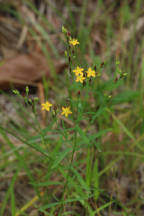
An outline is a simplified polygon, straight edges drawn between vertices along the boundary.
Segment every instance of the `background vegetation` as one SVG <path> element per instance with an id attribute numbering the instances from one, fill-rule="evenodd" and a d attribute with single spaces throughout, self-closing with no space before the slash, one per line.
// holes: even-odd
<path id="1" fill-rule="evenodd" d="M 1 90 L 0 101 L 0 215 L 10 216 L 43 215 L 54 216 L 58 215 L 105 216 L 144 216 L 144 210 L 144 154 L 144 133 L 143 90 L 144 74 L 143 53 L 144 49 L 143 36 L 144 18 L 143 14 L 144 6 L 143 0 L 128 0 L 124 1 L 100 0 L 94 1 L 90 0 L 52 1 L 37 1 L 18 0 L 14 1 L 0 1 L 0 43 L 1 71 L 0 86 Z M 83 84 L 75 82 L 72 70 L 78 65 L 86 69 L 91 66 L 99 76 Z M 48 100 L 54 105 L 50 112 L 41 112 L 41 104 Z M 80 44 L 75 48 L 69 47 L 66 37 L 71 35 L 72 39 L 76 37 Z M 70 106 L 73 113 L 66 118 L 61 115 L 61 106 Z M 62 25 L 67 29 L 67 33 L 62 33 Z"/>

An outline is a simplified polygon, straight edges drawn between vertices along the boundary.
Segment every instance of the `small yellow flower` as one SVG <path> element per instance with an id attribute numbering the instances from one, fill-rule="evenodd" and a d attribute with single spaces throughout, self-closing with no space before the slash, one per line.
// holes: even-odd
<path id="1" fill-rule="evenodd" d="M 42 110 L 44 110 L 49 111 L 51 106 L 53 105 L 47 101 L 40 106 L 42 106 Z"/>
<path id="2" fill-rule="evenodd" d="M 78 40 L 76 39 L 70 39 L 69 42 L 70 45 L 75 46 L 79 44 Z"/>
<path id="3" fill-rule="evenodd" d="M 86 72 L 87 73 L 87 77 L 95 77 L 96 76 L 95 71 L 91 69 L 91 68 L 90 66 Z"/>
<path id="4" fill-rule="evenodd" d="M 64 117 L 68 117 L 69 114 L 72 114 L 72 111 L 71 113 L 70 107 L 62 107 L 62 111 L 61 114 L 64 115 L 66 116 Z"/>
<path id="5" fill-rule="evenodd" d="M 83 83 L 83 82 L 85 79 L 86 78 L 82 75 L 80 75 L 76 77 L 76 82 L 78 82 Z"/>
<path id="6" fill-rule="evenodd" d="M 84 69 L 78 66 L 72 71 L 74 72 L 76 76 L 83 75 L 83 73 Z"/>

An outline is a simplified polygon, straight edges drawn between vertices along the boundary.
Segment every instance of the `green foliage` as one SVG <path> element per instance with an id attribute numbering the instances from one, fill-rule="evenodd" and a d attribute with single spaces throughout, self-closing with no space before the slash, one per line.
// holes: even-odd
<path id="1" fill-rule="evenodd" d="M 129 201 L 124 204 L 117 194 L 110 193 L 108 185 L 118 175 L 124 175 L 120 168 L 124 166 L 123 160 L 125 164 L 125 172 L 132 176 L 138 165 L 142 163 L 144 158 L 142 154 L 144 150 L 143 145 L 143 88 L 142 86 L 144 74 L 144 65 L 141 66 L 139 81 L 141 85 L 134 89 L 132 84 L 133 74 L 131 71 L 131 64 L 133 64 L 132 51 L 134 47 L 135 37 L 133 37 L 127 57 L 127 65 L 125 62 L 125 56 L 119 58 L 115 57 L 111 53 L 111 37 L 114 41 L 114 28 L 112 20 L 110 17 L 110 11 L 105 10 L 105 5 L 103 0 L 98 0 L 96 11 L 91 15 L 89 26 L 85 24 L 87 13 L 88 1 L 84 0 L 79 15 L 79 28 L 76 27 L 76 21 L 72 12 L 71 3 L 67 2 L 67 8 L 69 12 L 70 20 L 65 20 L 62 14 L 58 15 L 62 18 L 64 25 L 62 26 L 63 40 L 66 50 L 64 51 L 68 66 L 65 71 L 65 74 L 57 76 L 54 65 L 52 61 L 53 54 L 57 60 L 61 57 L 57 48 L 52 42 L 46 29 L 38 23 L 35 24 L 35 30 L 30 27 L 29 32 L 34 37 L 39 33 L 44 41 L 38 42 L 41 48 L 48 60 L 54 81 L 48 81 L 44 76 L 43 81 L 46 101 L 50 101 L 51 106 L 48 112 L 45 113 L 46 122 L 44 122 L 45 128 L 41 122 L 41 116 L 40 106 L 38 98 L 30 99 L 30 87 L 26 87 L 24 96 L 17 90 L 13 90 L 14 98 L 13 105 L 17 111 L 18 116 L 24 121 L 23 125 L 17 122 L 6 127 L 0 125 L 0 133 L 6 145 L 3 146 L 0 157 L 0 168 L 4 169 L 10 165 L 9 158 L 12 157 L 12 168 L 15 173 L 2 203 L 0 213 L 4 215 L 7 203 L 10 199 L 12 216 L 21 214 L 28 215 L 26 212 L 29 207 L 33 206 L 46 215 L 79 215 L 78 210 L 83 211 L 83 215 L 98 216 L 105 211 L 117 215 L 135 215 L 133 206 Z M 104 11 L 99 21 L 105 19 L 105 39 L 107 47 L 105 61 L 103 62 L 99 56 L 97 56 L 91 46 L 91 33 L 95 18 L 98 16 L 99 10 Z M 24 170 L 29 182 L 35 193 L 37 204 L 30 201 L 18 209 L 16 203 L 15 185 L 21 170 Z M 129 24 L 132 16 L 128 3 L 124 3 L 119 13 L 123 15 L 119 21 L 122 27 Z M 57 32 L 48 21 L 30 1 L 25 1 L 33 11 L 43 22 L 50 31 Z M 84 78 L 81 82 L 77 81 L 77 76 L 73 71 L 79 66 L 84 70 L 80 76 Z M 137 207 L 136 211 L 140 211 L 141 201 L 137 193 L 132 201 Z M 88 77 L 88 68 L 94 71 L 95 77 Z M 141 2 L 136 4 L 136 15 L 140 10 Z M 77 40 L 77 45 L 69 44 L 72 39 Z M 92 63 L 87 62 L 86 54 L 90 56 Z M 48 43 L 52 54 L 51 55 L 47 49 L 46 43 Z M 63 108 L 69 108 L 65 114 L 62 114 Z M 18 97 L 20 101 L 18 108 L 16 107 Z M 110 9 L 114 8 L 116 3 L 113 3 Z M 15 140 L 21 145 L 15 146 Z M 138 59 L 134 66 L 138 67 Z M 9 10 L 9 6 L 2 9 Z M 21 15 L 17 12 L 19 19 Z M 135 128 L 138 130 L 135 134 Z"/>

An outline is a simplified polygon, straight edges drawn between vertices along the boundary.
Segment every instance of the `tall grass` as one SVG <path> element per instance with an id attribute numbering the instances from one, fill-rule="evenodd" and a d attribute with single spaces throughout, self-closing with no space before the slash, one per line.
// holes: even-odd
<path id="1" fill-rule="evenodd" d="M 41 123 L 41 117 L 40 104 L 36 106 L 35 113 L 33 109 L 34 102 L 30 103 L 30 96 L 28 90 L 25 95 L 25 99 L 18 91 L 13 97 L 6 95 L 17 110 L 17 114 L 21 120 L 21 124 L 16 121 L 5 126 L 0 124 L 0 133 L 3 141 L 0 159 L 0 169 L 5 170 L 2 177 L 6 178 L 7 172 L 13 175 L 11 182 L 0 205 L 0 215 L 6 215 L 6 209 L 10 201 L 11 215 L 29 215 L 31 209 L 37 209 L 37 211 L 49 216 L 58 215 L 81 215 L 92 216 L 111 215 L 111 214 L 124 216 L 141 215 L 141 209 L 143 201 L 140 193 L 143 187 L 140 182 L 136 173 L 143 163 L 144 158 L 143 153 L 144 149 L 143 144 L 143 116 L 143 63 L 141 67 L 143 46 L 136 46 L 137 33 L 134 32 L 128 43 L 128 49 L 125 48 L 125 44 L 121 43 L 121 49 L 115 54 L 111 48 L 119 38 L 117 38 L 116 31 L 122 34 L 124 29 L 129 27 L 133 23 L 137 24 L 138 18 L 142 11 L 142 1 L 138 0 L 131 9 L 129 2 L 122 3 L 118 8 L 116 1 L 107 8 L 105 2 L 101 0 L 97 1 L 96 8 L 91 15 L 88 25 L 87 20 L 89 5 L 89 1 L 85 0 L 78 11 L 79 18 L 75 19 L 73 12 L 73 8 L 70 1 L 65 4 L 69 13 L 70 19 L 66 20 L 61 12 L 57 15 L 60 16 L 65 27 L 63 30 L 63 41 L 59 41 L 65 45 L 65 57 L 68 65 L 63 74 L 58 76 L 55 72 L 52 56 L 54 55 L 56 59 L 60 59 L 60 54 L 50 38 L 50 34 L 48 30 L 53 28 L 48 21 L 31 2 L 25 1 L 34 13 L 41 18 L 44 23 L 43 27 L 38 23 L 33 24 L 35 28 L 31 26 L 29 29 L 30 34 L 34 37 L 39 33 L 43 39 L 39 45 L 46 56 L 51 67 L 51 72 L 54 78 L 52 82 L 44 79 L 44 85 L 47 99 L 54 105 L 50 111 L 45 113 L 47 119 L 45 127 Z M 22 172 L 27 178 L 34 195 L 21 206 L 17 205 L 18 201 L 15 191 Z M 103 31 L 106 48 L 102 57 L 95 54 L 91 40 L 91 34 L 96 23 L 95 18 L 99 24 L 99 31 Z M 73 71 L 78 66 L 83 67 L 86 72 L 89 66 L 94 70 L 97 76 L 94 78 L 88 78 L 82 83 L 77 83 Z M 121 182 L 122 177 L 131 178 L 132 185 L 136 185 L 134 192 L 131 189 L 129 198 L 125 195 L 122 199 L 121 190 L 128 192 L 127 188 L 123 189 Z M 63 107 L 70 107 L 72 114 L 65 118 L 61 113 Z M 70 37 L 75 38 L 81 43 L 75 47 L 69 45 Z M 116 30 L 116 25 L 112 17 L 115 16 L 120 28 Z M 48 52 L 46 44 L 50 45 L 51 53 Z M 114 179 L 118 179 L 119 183 L 117 186 Z M 52 10 L 56 10 L 50 3 L 49 4 Z M 99 18 L 99 10 L 102 14 Z M 20 17 L 18 10 L 17 12 L 18 17 Z M 79 19 L 79 26 L 76 25 Z M 5 6 L 4 9 L 10 9 Z M 90 62 L 87 57 L 89 55 Z"/>

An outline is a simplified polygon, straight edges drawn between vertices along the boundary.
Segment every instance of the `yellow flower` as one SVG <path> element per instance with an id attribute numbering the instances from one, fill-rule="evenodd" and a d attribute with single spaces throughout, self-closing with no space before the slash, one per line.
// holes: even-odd
<path id="1" fill-rule="evenodd" d="M 47 101 L 40 106 L 42 106 L 42 110 L 44 110 L 49 111 L 51 106 L 53 105 Z"/>
<path id="2" fill-rule="evenodd" d="M 75 46 L 79 44 L 78 40 L 76 39 L 70 39 L 69 42 L 70 45 Z"/>
<path id="3" fill-rule="evenodd" d="M 78 66 L 72 71 L 74 72 L 76 76 L 83 75 L 83 73 L 84 69 Z"/>
<path id="4" fill-rule="evenodd" d="M 83 83 L 83 82 L 85 79 L 86 78 L 82 75 L 80 75 L 76 77 L 76 82 L 78 82 Z"/>
<path id="5" fill-rule="evenodd" d="M 95 77 L 96 76 L 95 71 L 91 69 L 91 68 L 90 66 L 86 72 L 87 73 L 87 77 Z"/>
<path id="6" fill-rule="evenodd" d="M 64 117 L 68 117 L 69 114 L 73 114 L 72 113 L 70 109 L 70 107 L 62 107 L 62 113 L 61 114 L 66 116 Z"/>

